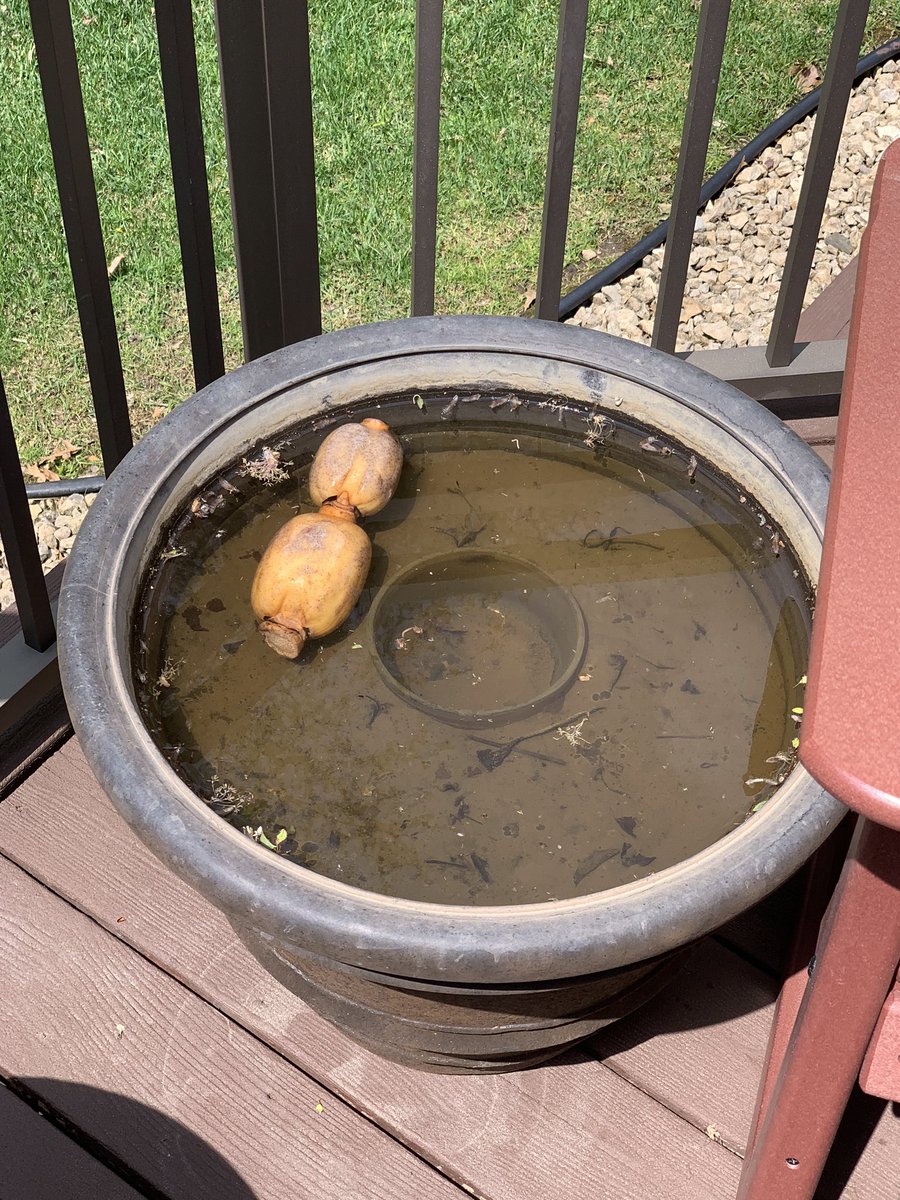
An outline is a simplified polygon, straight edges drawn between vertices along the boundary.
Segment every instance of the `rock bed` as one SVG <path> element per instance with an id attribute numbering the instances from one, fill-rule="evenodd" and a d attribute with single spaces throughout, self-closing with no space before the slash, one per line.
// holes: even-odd
<path id="1" fill-rule="evenodd" d="M 737 175 L 734 182 L 697 217 L 679 337 L 680 350 L 763 344 L 766 340 L 789 241 L 814 121 L 813 115 L 795 127 Z M 806 298 L 808 305 L 855 256 L 865 226 L 876 165 L 881 153 L 900 133 L 900 70 L 893 59 L 859 84 L 851 98 Z M 571 322 L 648 344 L 650 340 L 663 254 L 661 246 L 627 277 L 605 288 L 571 318 Z M 41 559 L 46 572 L 66 557 L 95 495 L 89 494 L 30 502 Z M 0 545 L 0 612 L 14 602 L 5 556 Z M 596 258 L 595 250 L 586 250 L 585 259 Z"/>
<path id="2" fill-rule="evenodd" d="M 96 493 L 28 502 L 34 524 L 40 558 L 46 573 L 66 557 L 88 510 L 96 497 Z M 0 544 L 0 612 L 14 602 L 10 576 L 4 552 Z"/>
<path id="3" fill-rule="evenodd" d="M 789 243 L 815 118 L 812 114 L 736 175 L 735 180 L 697 217 L 677 348 L 687 350 L 765 344 Z M 900 135 L 900 68 L 892 59 L 860 83 L 851 97 L 805 301 L 808 305 L 843 270 L 857 252 L 865 226 L 877 162 L 886 147 Z M 572 317 L 570 322 L 649 344 L 665 247 L 660 247 L 628 276 L 604 289 Z M 589 249 L 584 257 L 596 257 Z"/>

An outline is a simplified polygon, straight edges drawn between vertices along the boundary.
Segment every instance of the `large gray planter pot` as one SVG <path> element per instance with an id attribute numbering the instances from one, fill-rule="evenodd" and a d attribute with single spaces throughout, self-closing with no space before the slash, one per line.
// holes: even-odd
<path id="1" fill-rule="evenodd" d="M 131 681 L 129 640 L 139 585 L 165 525 L 202 485 L 261 441 L 337 407 L 410 390 L 498 389 L 586 402 L 650 427 L 713 463 L 755 499 L 782 530 L 810 579 L 817 578 L 828 482 L 827 472 L 817 457 L 777 419 L 738 392 L 674 358 L 592 331 L 516 319 L 452 317 L 407 320 L 335 333 L 280 351 L 233 372 L 189 400 L 145 437 L 108 481 L 85 522 L 66 574 L 61 604 L 60 657 L 66 697 L 83 750 L 103 786 L 134 831 L 175 871 L 222 909 L 248 947 L 281 981 L 358 1040 L 386 1055 L 430 1070 L 497 1071 L 532 1064 L 589 1035 L 639 1004 L 660 986 L 686 948 L 761 899 L 795 871 L 835 826 L 844 812 L 798 765 L 765 810 L 700 854 L 640 881 L 585 898 L 514 907 L 452 907 L 387 898 L 316 875 L 259 847 L 209 810 L 165 762 L 141 722 Z"/>

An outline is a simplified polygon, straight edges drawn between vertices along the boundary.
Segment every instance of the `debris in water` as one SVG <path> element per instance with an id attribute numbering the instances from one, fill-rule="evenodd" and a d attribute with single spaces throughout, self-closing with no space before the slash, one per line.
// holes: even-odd
<path id="1" fill-rule="evenodd" d="M 491 884 L 492 880 L 491 876 L 489 872 L 487 862 L 476 853 L 472 852 L 470 856 L 472 863 L 485 884 Z"/>
<path id="2" fill-rule="evenodd" d="M 675 666 L 656 663 L 640 655 L 636 655 L 637 658 L 657 670 L 676 670 Z"/>
<path id="3" fill-rule="evenodd" d="M 513 750 L 522 742 L 553 733 L 559 732 L 563 729 L 587 718 L 600 711 L 604 711 L 605 706 L 597 706 L 590 709 L 579 712 L 561 722 L 552 724 L 534 732 L 517 737 L 493 750 L 484 750 L 478 751 L 476 756 L 481 764 L 488 770 L 492 771 L 501 765 Z M 573 745 L 578 744 L 573 741 Z"/>
<path id="4" fill-rule="evenodd" d="M 532 758 L 546 764 L 559 765 L 565 765 L 565 760 L 558 757 L 516 747 L 516 753 Z M 504 744 L 474 735 L 469 735 L 469 740 L 476 742 L 489 747 L 495 750 L 503 748 Z"/>
<path id="5" fill-rule="evenodd" d="M 196 605 L 188 605 L 182 610 L 182 615 L 191 630 L 195 632 L 208 632 L 208 629 L 201 624 L 201 611 Z"/>
<path id="6" fill-rule="evenodd" d="M 656 436 L 651 436 L 640 442 L 640 448 L 646 452 L 659 455 L 666 456 L 673 454 L 673 448 L 661 442 Z"/>
<path id="7" fill-rule="evenodd" d="M 581 746 L 587 746 L 591 744 L 583 736 L 581 731 L 588 718 L 584 716 L 580 720 L 565 727 L 559 727 L 555 736 L 555 740 L 566 740 L 568 744 L 574 748 Z"/>
<path id="8" fill-rule="evenodd" d="M 370 695 L 366 694 L 359 694 L 357 698 L 368 700 L 371 706 L 369 714 L 366 723 L 366 728 L 371 728 L 378 717 L 384 712 L 393 706 L 388 702 L 382 702 Z"/>
<path id="9" fill-rule="evenodd" d="M 414 625 L 404 629 L 399 636 L 394 639 L 394 645 L 397 650 L 405 650 L 409 648 L 408 635 L 413 634 L 419 636 L 425 632 L 422 626 Z"/>
<path id="10" fill-rule="evenodd" d="M 600 413 L 594 412 L 589 415 L 587 432 L 583 440 L 584 444 L 589 448 L 593 449 L 605 443 L 606 438 L 612 435 L 615 429 L 614 421 Z"/>
<path id="11" fill-rule="evenodd" d="M 619 682 L 625 669 L 628 660 L 622 654 L 612 653 L 608 657 L 609 664 L 616 669 L 616 673 L 608 689 L 597 696 L 598 699 L 610 699 L 613 691 Z"/>
<path id="12" fill-rule="evenodd" d="M 616 818 L 616 822 L 624 832 L 630 836 L 634 836 L 637 823 L 636 817 L 631 816 L 621 817 Z"/>
<path id="13" fill-rule="evenodd" d="M 476 529 L 471 528 L 460 531 L 444 528 L 435 528 L 436 532 L 448 537 L 453 541 L 457 548 L 463 548 L 474 543 L 480 534 L 484 532 L 487 527 L 485 524 Z"/>
<path id="14" fill-rule="evenodd" d="M 656 551 L 664 549 L 662 547 L 633 537 L 628 530 L 615 525 L 610 531 L 609 535 L 604 536 L 601 530 L 595 529 L 589 531 L 582 540 L 582 544 L 588 549 L 599 548 L 606 550 L 627 548 L 638 546 Z"/>
<path id="15" fill-rule="evenodd" d="M 574 883 L 577 887 L 585 878 L 602 865 L 620 854 L 619 848 L 599 849 L 593 852 L 578 864 L 574 873 Z"/>
<path id="16" fill-rule="evenodd" d="M 281 464 L 279 452 L 264 445 L 258 458 L 242 461 L 241 473 L 267 486 L 273 486 L 288 479 L 290 474 Z"/>
<path id="17" fill-rule="evenodd" d="M 651 865 L 656 856 L 646 856 L 636 851 L 629 853 L 631 849 L 631 843 L 624 842 L 620 854 L 621 860 L 624 866 L 629 867 L 635 866 L 642 867 Z"/>

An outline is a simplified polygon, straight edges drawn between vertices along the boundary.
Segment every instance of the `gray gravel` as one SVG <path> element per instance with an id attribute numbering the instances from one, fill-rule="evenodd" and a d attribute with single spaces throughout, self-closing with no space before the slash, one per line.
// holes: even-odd
<path id="1" fill-rule="evenodd" d="M 765 344 L 792 228 L 815 117 L 811 116 L 793 129 L 737 175 L 734 182 L 698 215 L 677 348 L 684 350 Z M 851 97 L 805 302 L 810 304 L 856 255 L 866 222 L 876 164 L 887 145 L 900 136 L 900 73 L 893 59 L 861 83 Z M 650 340 L 663 255 L 662 246 L 650 254 L 630 276 L 606 288 L 570 318 L 572 323 L 602 330 L 647 344 Z M 586 250 L 585 258 L 595 258 L 594 250 Z"/>
<path id="2" fill-rule="evenodd" d="M 88 509 L 96 498 L 96 493 L 28 503 L 34 523 L 39 553 L 45 572 L 64 559 L 69 552 Z M 12 604 L 14 600 L 10 577 L 3 548 L 0 543 L 0 611 Z"/>
<path id="3" fill-rule="evenodd" d="M 763 344 L 766 339 L 793 221 L 814 120 L 812 116 L 792 130 L 736 176 L 735 181 L 698 216 L 679 338 L 681 350 Z M 806 300 L 808 305 L 848 263 L 857 250 L 866 222 L 875 168 L 882 152 L 900 133 L 900 73 L 896 61 L 888 61 L 878 72 L 862 81 L 851 98 Z M 606 288 L 571 318 L 571 322 L 649 344 L 663 254 L 662 247 L 651 254 L 629 277 Z M 42 562 L 46 572 L 66 557 L 94 496 L 90 494 L 30 503 Z M 0 612 L 14 601 L 4 553 L 0 545 Z M 586 248 L 584 259 L 597 258 L 596 249 Z"/>

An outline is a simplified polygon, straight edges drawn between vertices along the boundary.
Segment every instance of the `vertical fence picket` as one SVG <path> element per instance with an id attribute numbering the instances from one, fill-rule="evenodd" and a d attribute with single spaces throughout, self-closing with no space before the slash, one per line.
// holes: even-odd
<path id="1" fill-rule="evenodd" d="M 434 312 L 441 80 L 441 53 L 443 0 L 417 0 L 413 187 L 411 316 L 430 315 Z"/>
<path id="2" fill-rule="evenodd" d="M 652 337 L 653 346 L 667 352 L 674 352 L 691 251 L 694 227 L 698 210 L 730 11 L 730 0 L 702 0 L 676 180 Z"/>
<path id="3" fill-rule="evenodd" d="M 321 312 L 307 0 L 216 0 L 215 7 L 245 358 L 249 360 L 321 332 Z"/>
<path id="4" fill-rule="evenodd" d="M 24 639 L 27 645 L 38 652 L 48 649 L 56 639 L 54 624 L 31 518 L 3 381 L 0 376 L 0 536 L 10 573 Z"/>
<path id="5" fill-rule="evenodd" d="M 820 105 L 818 109 L 786 260 L 767 347 L 767 361 L 771 367 L 785 367 L 791 362 L 797 329 L 812 265 L 849 97 L 855 74 L 857 58 L 869 10 L 869 0 L 841 0 L 831 44 Z"/>
<path id="6" fill-rule="evenodd" d="M 168 135 L 195 383 L 198 390 L 224 374 L 224 357 L 205 154 L 193 23 L 190 0 L 156 0 L 155 10 Z"/>
<path id="7" fill-rule="evenodd" d="M 588 0 L 561 0 L 543 212 L 540 252 L 536 291 L 536 314 L 539 319 L 558 320 L 582 76 L 588 12 Z"/>
<path id="8" fill-rule="evenodd" d="M 87 365 L 105 470 L 108 475 L 133 445 L 117 331 L 110 288 L 68 0 L 28 0 L 52 152 Z"/>

